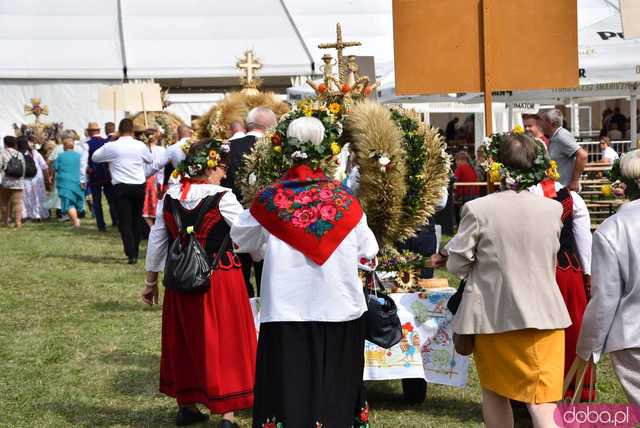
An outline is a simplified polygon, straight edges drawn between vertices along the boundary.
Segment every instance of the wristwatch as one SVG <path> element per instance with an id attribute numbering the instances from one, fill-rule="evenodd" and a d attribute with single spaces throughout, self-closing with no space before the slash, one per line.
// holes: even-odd
<path id="1" fill-rule="evenodd" d="M 448 252 L 445 247 L 442 247 L 438 252 L 439 255 L 445 258 L 448 258 L 449 255 Z"/>

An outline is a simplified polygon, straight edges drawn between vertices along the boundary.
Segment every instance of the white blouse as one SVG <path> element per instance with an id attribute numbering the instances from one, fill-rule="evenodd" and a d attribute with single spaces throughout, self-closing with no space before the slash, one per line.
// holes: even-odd
<path id="1" fill-rule="evenodd" d="M 231 237 L 240 252 L 250 252 L 258 256 L 264 255 L 261 289 L 261 305 L 260 322 L 303 321 L 339 322 L 354 320 L 362 316 L 367 310 L 362 284 L 358 276 L 358 265 L 361 258 L 373 259 L 380 249 L 373 233 L 368 226 L 364 214 L 358 225 L 351 231 L 325 263 L 321 266 L 317 265 L 300 252 L 271 234 L 259 224 L 249 211 L 245 211 L 238 218 L 231 231 Z"/>
<path id="2" fill-rule="evenodd" d="M 222 216 L 228 225 L 231 226 L 242 212 L 243 208 L 231 190 L 222 186 L 205 184 L 192 184 L 192 185 L 184 201 L 180 201 L 181 205 L 187 209 L 194 209 L 204 197 L 216 195 L 220 192 L 226 192 L 219 202 L 219 208 Z M 163 272 L 165 264 L 169 240 L 169 235 L 164 222 L 163 213 L 163 199 L 157 205 L 156 222 L 152 227 L 149 236 L 145 267 L 146 271 L 155 272 Z M 167 193 L 168 196 L 179 201 L 182 189 L 180 183 L 170 187 Z"/>
<path id="3" fill-rule="evenodd" d="M 586 275 L 591 275 L 592 236 L 590 215 L 587 207 L 580 195 L 573 191 L 571 191 L 573 203 L 573 231 L 576 242 L 580 260 L 583 267 L 583 270 Z M 544 191 L 540 183 L 527 189 L 533 193 L 544 197 Z M 557 192 L 564 187 L 558 181 L 554 184 Z"/>

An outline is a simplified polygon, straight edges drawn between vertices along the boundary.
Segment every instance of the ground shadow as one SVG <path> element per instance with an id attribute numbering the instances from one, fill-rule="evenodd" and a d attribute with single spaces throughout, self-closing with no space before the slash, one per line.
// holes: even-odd
<path id="1" fill-rule="evenodd" d="M 99 256 L 84 254 L 47 254 L 41 257 L 47 259 L 58 259 L 67 261 L 69 260 L 73 260 L 84 263 L 95 264 L 118 264 L 125 265 L 127 260 L 123 257 L 115 257 Z"/>
<path id="2" fill-rule="evenodd" d="M 145 427 L 174 427 L 175 410 L 168 406 L 156 406 L 140 410 L 135 410 L 125 407 L 100 406 L 74 401 L 44 403 L 42 410 L 58 414 L 65 418 L 71 426 L 84 428 L 120 426 Z"/>
<path id="3" fill-rule="evenodd" d="M 100 361 L 107 364 L 113 364 L 123 366 L 133 366 L 141 368 L 150 368 L 156 370 L 158 370 L 160 362 L 160 358 L 158 354 L 144 353 L 139 354 L 118 350 L 101 356 Z"/>

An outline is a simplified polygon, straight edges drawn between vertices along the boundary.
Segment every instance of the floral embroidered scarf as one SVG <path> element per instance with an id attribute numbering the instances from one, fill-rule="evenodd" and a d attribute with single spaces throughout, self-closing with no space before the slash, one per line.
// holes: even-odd
<path id="1" fill-rule="evenodd" d="M 323 265 L 350 232 L 356 227 L 362 217 L 363 211 L 357 199 L 339 182 L 328 178 L 322 172 L 312 170 L 308 165 L 299 165 L 290 169 L 284 177 L 259 193 L 253 201 L 250 211 L 254 218 L 273 235 L 295 248 L 318 265 Z"/>

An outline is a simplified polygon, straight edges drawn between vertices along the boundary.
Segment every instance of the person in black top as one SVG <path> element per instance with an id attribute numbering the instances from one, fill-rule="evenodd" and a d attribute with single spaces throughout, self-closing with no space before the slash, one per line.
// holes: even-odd
<path id="1" fill-rule="evenodd" d="M 113 189 L 108 163 L 97 163 L 91 160 L 93 153 L 110 141 L 100 136 L 100 127 L 96 122 L 90 122 L 86 130 L 90 140 L 87 141 L 89 157 L 87 172 L 88 183 L 92 198 L 94 215 L 95 216 L 98 229 L 102 232 L 106 232 L 106 225 L 104 219 L 102 204 L 102 197 L 103 191 L 108 201 L 112 225 L 117 226 L 118 222 L 117 210 L 115 204 Z"/>
<path id="2" fill-rule="evenodd" d="M 277 118 L 274 113 L 270 109 L 263 107 L 256 107 L 249 112 L 246 119 L 247 129 L 247 135 L 241 138 L 237 138 L 230 141 L 229 167 L 227 171 L 226 178 L 222 183 L 223 186 L 230 188 L 240 201 L 242 201 L 242 194 L 235 181 L 238 170 L 242 167 L 244 155 L 250 152 L 258 139 L 263 137 L 266 131 L 277 124 Z M 262 262 L 254 263 L 249 254 L 239 254 L 242 265 L 243 272 L 248 291 L 250 298 L 255 296 L 253 288 L 250 282 L 251 276 L 251 268 L 253 265 L 255 272 L 255 281 L 258 296 L 260 292 L 260 280 L 262 268 Z"/>

